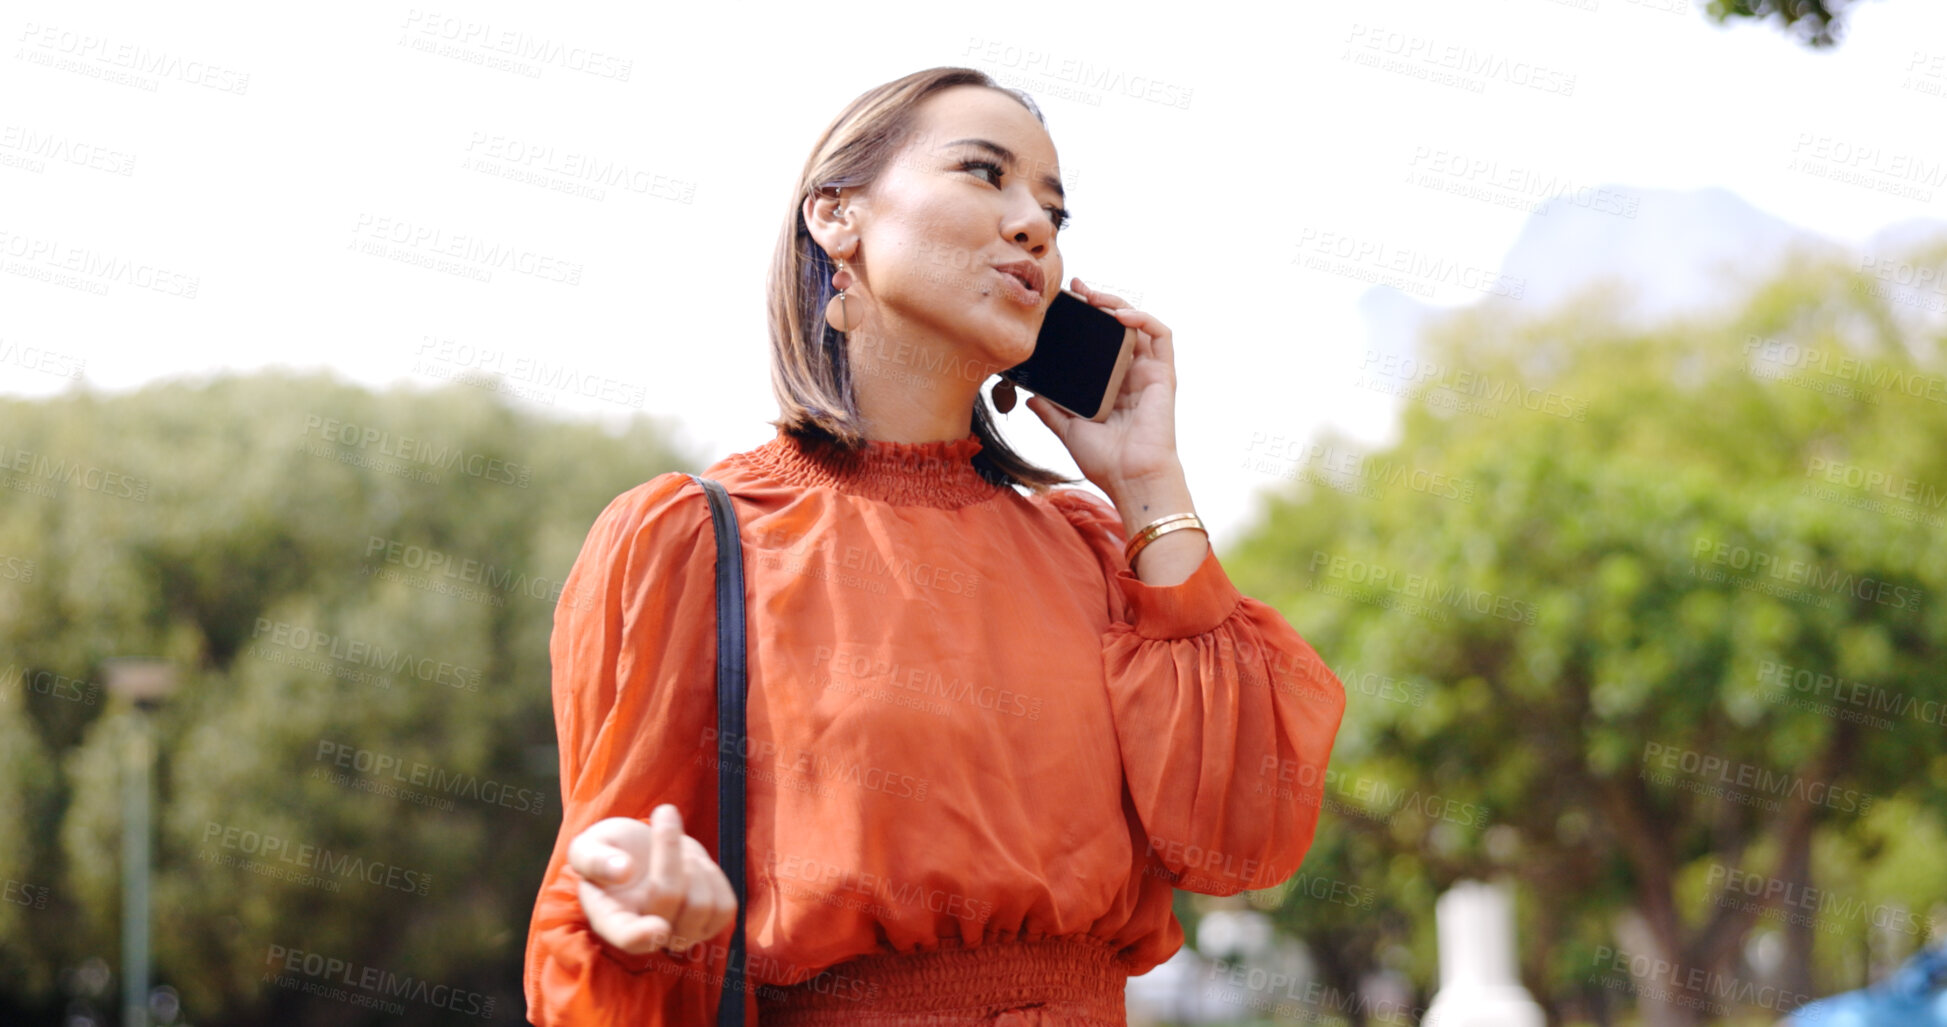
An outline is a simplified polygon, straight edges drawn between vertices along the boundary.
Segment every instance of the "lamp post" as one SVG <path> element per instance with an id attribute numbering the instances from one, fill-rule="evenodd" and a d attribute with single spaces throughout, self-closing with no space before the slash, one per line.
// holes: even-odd
<path id="1" fill-rule="evenodd" d="M 125 752 L 122 864 L 123 876 L 122 942 L 123 946 L 123 1027 L 148 1027 L 150 827 L 151 778 L 154 750 L 149 716 L 176 687 L 176 668 L 164 662 L 145 658 L 121 658 L 104 662 L 105 683 L 110 694 L 126 697 L 141 714 L 133 720 L 132 739 Z"/>

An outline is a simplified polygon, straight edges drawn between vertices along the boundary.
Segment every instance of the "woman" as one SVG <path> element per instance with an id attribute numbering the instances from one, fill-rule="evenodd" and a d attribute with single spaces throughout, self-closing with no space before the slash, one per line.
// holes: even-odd
<path id="1" fill-rule="evenodd" d="M 563 589 L 601 601 L 558 606 L 551 646 L 565 817 L 531 923 L 525 988 L 534 1024 L 709 1024 L 716 1015 L 735 897 L 712 857 L 718 757 L 748 759 L 747 1022 L 782 1027 L 815 1024 L 1122 1024 L 1125 978 L 1151 970 L 1182 946 L 1172 887 L 1222 895 L 1279 884 L 1301 865 L 1317 820 L 1321 781 L 1344 706 L 1343 687 L 1279 613 L 1236 592 L 1200 530 L 1170 530 L 1130 554 L 1124 543 L 1164 516 L 1193 511 L 1173 432 L 1173 338 L 1161 321 L 1074 281 L 1073 290 L 1140 331 L 1135 361 L 1106 423 L 1076 419 L 1036 396 L 1027 402 L 1114 506 L 1017 456 L 995 433 L 979 385 L 1029 356 L 1064 269 L 1056 240 L 1064 212 L 1055 149 L 1031 100 L 970 69 L 935 68 L 866 92 L 829 126 L 801 174 L 769 278 L 777 437 L 708 468 L 736 500 L 745 551 L 750 629 L 748 741 L 715 738 L 714 542 L 705 493 L 684 474 L 666 473 L 617 497 L 597 519 Z"/>

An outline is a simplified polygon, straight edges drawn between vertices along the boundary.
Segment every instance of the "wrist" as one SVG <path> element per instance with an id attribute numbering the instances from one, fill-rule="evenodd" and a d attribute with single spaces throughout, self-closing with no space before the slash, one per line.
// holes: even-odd
<path id="1" fill-rule="evenodd" d="M 1136 479 L 1124 480 L 1105 490 L 1123 520 L 1125 538 L 1131 537 L 1142 528 L 1160 518 L 1174 514 L 1195 512 L 1185 476 L 1180 467 L 1171 471 Z"/>

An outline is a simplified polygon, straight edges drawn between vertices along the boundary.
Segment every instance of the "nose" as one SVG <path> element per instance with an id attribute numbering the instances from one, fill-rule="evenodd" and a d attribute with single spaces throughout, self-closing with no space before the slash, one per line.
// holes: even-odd
<path id="1" fill-rule="evenodd" d="M 1024 191 L 1009 204 L 1003 222 L 1002 229 L 1005 236 L 1038 258 L 1047 253 L 1055 234 L 1055 227 L 1049 214 L 1031 194 Z"/>

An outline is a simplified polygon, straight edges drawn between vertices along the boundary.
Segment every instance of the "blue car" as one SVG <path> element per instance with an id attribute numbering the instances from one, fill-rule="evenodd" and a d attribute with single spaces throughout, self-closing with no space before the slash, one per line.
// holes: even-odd
<path id="1" fill-rule="evenodd" d="M 1871 987 L 1826 998 L 1802 1006 L 1783 1022 L 1783 1027 L 1947 1027 L 1947 944 L 1919 952 L 1881 983 Z"/>

